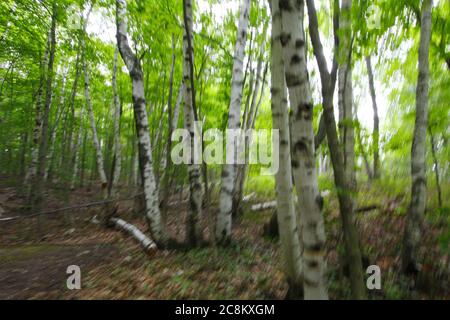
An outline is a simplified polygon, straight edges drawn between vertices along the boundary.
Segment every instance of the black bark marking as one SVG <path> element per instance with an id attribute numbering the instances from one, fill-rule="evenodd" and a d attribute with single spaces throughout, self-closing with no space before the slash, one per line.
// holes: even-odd
<path id="1" fill-rule="evenodd" d="M 287 45 L 286 44 L 290 41 L 291 37 L 292 36 L 288 33 L 283 33 L 285 32 L 281 33 L 280 37 L 280 41 L 283 47 Z"/>
<path id="2" fill-rule="evenodd" d="M 305 41 L 302 39 L 297 39 L 295 43 L 295 47 L 298 49 L 302 48 L 305 45 Z"/>
<path id="3" fill-rule="evenodd" d="M 291 61 L 291 65 L 299 64 L 302 60 L 302 57 L 300 55 L 296 54 L 292 56 Z"/>
<path id="4" fill-rule="evenodd" d="M 316 196 L 316 200 L 315 198 L 317 204 L 318 204 L 320 211 L 324 210 L 323 209 L 324 204 L 324 200 L 322 196 L 320 194 Z"/>
<path id="5" fill-rule="evenodd" d="M 289 0 L 280 0 L 279 3 L 279 9 L 282 10 L 291 11 L 293 9 L 291 5 Z"/>
<path id="6" fill-rule="evenodd" d="M 286 73 L 286 83 L 288 87 L 292 87 L 301 85 L 302 83 L 300 76 L 297 75 L 292 73 Z"/>

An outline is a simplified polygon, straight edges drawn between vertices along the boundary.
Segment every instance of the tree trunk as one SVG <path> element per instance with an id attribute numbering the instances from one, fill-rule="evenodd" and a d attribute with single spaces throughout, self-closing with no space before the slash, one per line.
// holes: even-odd
<path id="1" fill-rule="evenodd" d="M 363 159 L 369 181 L 373 179 L 373 175 L 372 170 L 370 166 L 367 154 L 362 140 L 361 131 L 361 125 L 357 119 L 357 112 L 355 112 L 355 122 L 357 123 L 356 128 L 356 135 L 357 141 L 359 145 L 360 152 Z"/>
<path id="2" fill-rule="evenodd" d="M 271 67 L 272 85 L 271 89 L 272 97 L 272 107 L 273 129 L 278 129 L 280 138 L 279 157 L 279 169 L 275 177 L 276 181 L 277 203 L 277 213 L 278 227 L 284 259 L 285 271 L 289 286 L 290 298 L 300 298 L 303 294 L 303 281 L 302 268 L 303 264 L 301 255 L 303 250 L 298 227 L 294 201 L 290 148 L 290 142 L 289 121 L 287 101 L 287 92 L 285 80 L 284 68 L 283 53 L 280 41 L 281 33 L 281 28 L 280 13 L 278 4 L 278 0 L 271 0 L 272 18 L 272 58 Z"/>
<path id="3" fill-rule="evenodd" d="M 48 37 L 47 45 L 43 59 L 41 63 L 40 69 L 41 71 L 39 87 L 36 96 L 36 100 L 35 123 L 33 131 L 33 136 L 30 166 L 26 175 L 24 183 L 27 189 L 27 204 L 32 206 L 35 199 L 35 191 L 34 186 L 38 178 L 37 175 L 38 174 L 39 158 L 40 142 L 42 138 L 42 120 L 43 116 L 42 111 L 42 98 L 44 85 L 46 77 L 46 70 L 49 59 L 49 55 L 51 43 L 51 39 L 52 35 L 50 30 Z"/>
<path id="4" fill-rule="evenodd" d="M 133 107 L 134 111 L 136 130 L 138 136 L 139 150 L 139 161 L 145 201 L 146 216 L 149 226 L 151 234 L 156 243 L 160 247 L 166 247 L 168 243 L 168 238 L 165 227 L 161 222 L 161 216 L 159 208 L 158 194 L 152 164 L 152 152 L 149 134 L 149 128 L 143 79 L 143 74 L 140 62 L 129 46 L 127 32 L 127 25 L 126 0 L 116 0 L 116 4 L 117 10 L 116 14 L 117 30 L 117 40 L 120 53 L 130 74 L 132 82 Z"/>
<path id="5" fill-rule="evenodd" d="M 354 147 L 355 147 L 354 127 L 353 106 L 352 73 L 351 64 L 351 54 L 352 46 L 351 39 L 352 35 L 351 18 L 352 0 L 342 0 L 341 5 L 339 25 L 340 31 L 340 40 L 338 49 L 339 53 L 338 70 L 338 96 L 340 137 L 343 149 L 344 163 L 344 171 L 351 186 L 351 190 L 354 194 L 356 190 L 355 155 Z"/>
<path id="6" fill-rule="evenodd" d="M 105 172 L 103 156 L 101 147 L 100 142 L 98 137 L 97 128 L 93 111 L 91 98 L 90 97 L 90 79 L 88 71 L 86 53 L 87 55 L 85 41 L 84 37 L 87 35 L 83 34 L 82 37 L 83 63 L 84 78 L 85 80 L 84 86 L 85 90 L 84 90 L 87 108 L 91 127 L 92 131 L 92 137 L 95 150 L 97 168 L 101 184 L 101 187 L 104 198 L 108 197 L 107 196 L 107 177 Z M 85 24 L 87 26 L 87 18 Z"/>
<path id="7" fill-rule="evenodd" d="M 42 136 L 40 145 L 39 156 L 39 177 L 37 180 L 38 182 L 35 187 L 35 192 L 40 194 L 41 190 L 41 185 L 44 179 L 46 169 L 46 165 L 48 144 L 49 122 L 50 110 L 52 102 L 53 92 L 52 87 L 54 71 L 53 68 L 55 56 L 56 44 L 56 29 L 57 10 L 56 1 L 53 5 L 51 29 L 50 34 L 50 48 L 48 64 L 47 68 L 46 91 L 45 107 L 43 116 L 42 125 Z"/>
<path id="8" fill-rule="evenodd" d="M 79 159 L 80 153 L 79 149 L 81 145 L 83 137 L 83 122 L 84 110 L 85 108 L 83 103 L 80 112 L 78 119 L 79 117 L 79 129 L 77 138 L 75 143 L 73 147 L 74 157 L 72 176 L 70 185 L 70 189 L 73 190 L 75 189 L 76 182 L 79 171 Z"/>
<path id="9" fill-rule="evenodd" d="M 198 154 L 202 150 L 201 146 L 197 147 L 194 137 L 196 129 L 194 120 L 196 120 L 195 111 L 195 92 L 193 84 L 193 69 L 194 62 L 193 43 L 193 37 L 192 4 L 191 0 L 183 0 L 183 8 L 185 29 L 183 39 L 183 50 L 184 54 L 183 67 L 184 95 L 184 124 L 190 135 L 190 162 L 188 166 L 189 184 L 190 188 L 189 205 L 186 227 L 186 237 L 187 243 L 191 246 L 196 246 L 200 244 L 202 240 L 202 232 L 199 220 L 202 215 L 202 200 L 203 196 L 202 191 L 200 165 L 195 163 Z"/>
<path id="10" fill-rule="evenodd" d="M 304 15 L 304 1 L 284 0 L 279 2 L 282 30 L 280 37 L 285 65 L 285 76 L 289 94 L 290 104 L 292 108 L 292 166 L 299 203 L 300 215 L 297 223 L 302 236 L 304 249 L 303 253 L 304 291 L 305 299 L 328 299 L 327 288 L 325 276 L 325 236 L 322 210 L 323 200 L 319 194 L 316 173 L 314 152 L 313 109 L 305 52 L 305 36 L 303 23 Z"/>
<path id="11" fill-rule="evenodd" d="M 114 99 L 114 153 L 113 164 L 114 162 L 113 173 L 111 183 L 110 196 L 114 196 L 117 194 L 117 190 L 120 178 L 121 170 L 121 152 L 120 129 L 121 107 L 118 90 L 117 89 L 117 76 L 118 54 L 118 49 L 117 46 L 114 55 L 114 60 L 112 80 L 112 84 Z"/>
<path id="12" fill-rule="evenodd" d="M 170 193 L 169 187 L 169 183 L 171 172 L 172 165 L 171 161 L 172 139 L 171 140 L 172 133 L 174 129 L 173 120 L 173 112 L 174 112 L 172 104 L 173 98 L 173 88 L 175 64 L 176 60 L 175 47 L 175 38 L 172 33 L 172 61 L 169 82 L 168 112 L 168 129 L 166 149 L 166 153 L 163 166 L 164 172 L 163 171 L 162 183 L 160 189 L 162 194 L 161 201 L 163 213 L 166 211 L 169 193 Z"/>
<path id="13" fill-rule="evenodd" d="M 333 96 L 335 85 L 335 74 L 337 65 L 334 61 L 331 73 L 328 71 L 327 64 L 323 51 L 319 33 L 317 14 L 315 9 L 314 0 L 307 0 L 307 6 L 308 10 L 310 35 L 314 53 L 319 69 L 322 84 L 323 114 L 326 127 L 327 137 L 333 169 L 335 184 L 338 191 L 338 198 L 339 202 L 347 257 L 350 268 L 350 278 L 353 297 L 356 299 L 366 299 L 365 285 L 363 275 L 361 255 L 359 244 L 359 238 L 356 227 L 354 217 L 353 199 L 348 191 L 351 187 L 351 183 L 347 178 L 344 171 L 344 160 L 340 143 L 338 137 L 336 127 L 336 121 L 334 115 L 333 100 Z"/>
<path id="14" fill-rule="evenodd" d="M 436 182 L 436 186 L 438 194 L 438 200 L 439 208 L 442 208 L 443 204 L 442 199 L 442 193 L 440 181 L 439 164 L 436 152 L 436 146 L 433 132 L 432 131 L 431 126 L 428 125 L 428 130 L 430 135 L 430 139 L 431 149 L 433 159 L 435 176 Z"/>
<path id="15" fill-rule="evenodd" d="M 242 97 L 243 77 L 243 62 L 245 55 L 245 47 L 247 36 L 247 32 L 249 20 L 250 0 L 242 0 L 240 11 L 240 16 L 236 41 L 231 84 L 231 95 L 228 119 L 228 129 L 236 129 L 240 128 L 240 114 Z M 223 167 L 221 179 L 221 184 L 219 210 L 216 222 L 216 243 L 222 245 L 228 244 L 231 240 L 232 206 L 232 195 L 235 178 L 235 165 L 232 163 L 228 163 L 229 157 L 237 154 L 237 148 L 236 143 L 231 143 L 234 141 L 227 141 L 226 152 L 227 162 Z"/>
<path id="16" fill-rule="evenodd" d="M 59 123 L 63 113 L 64 109 L 65 98 L 66 80 L 67 75 L 69 68 L 68 66 L 67 68 L 63 73 L 62 78 L 60 98 L 58 104 L 55 118 L 55 122 L 51 131 L 50 144 L 50 148 L 48 154 L 48 163 L 43 180 L 47 181 L 52 166 L 52 162 L 54 151 L 54 146 L 58 129 Z"/>
<path id="17" fill-rule="evenodd" d="M 374 158 L 373 161 L 373 178 L 378 179 L 380 175 L 379 150 L 379 124 L 378 109 L 376 99 L 376 94 L 375 90 L 373 73 L 370 56 L 366 56 L 366 64 L 368 73 L 370 93 L 372 101 L 373 113 L 373 129 L 372 138 Z"/>
<path id="18" fill-rule="evenodd" d="M 419 271 L 418 264 L 418 251 L 422 236 L 421 226 L 423 219 L 426 206 L 426 134 L 428 123 L 429 54 L 429 50 L 431 33 L 431 16 L 432 0 L 423 0 L 421 12 L 421 24 L 418 66 L 419 71 L 416 92 L 416 111 L 415 126 L 411 154 L 411 176 L 412 180 L 411 201 L 406 221 L 402 257 L 402 267 L 405 272 L 414 272 Z"/>

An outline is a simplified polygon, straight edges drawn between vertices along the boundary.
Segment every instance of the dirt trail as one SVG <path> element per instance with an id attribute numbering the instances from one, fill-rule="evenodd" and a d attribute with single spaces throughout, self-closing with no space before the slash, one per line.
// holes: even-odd
<path id="1" fill-rule="evenodd" d="M 69 265 L 78 265 L 81 270 L 81 276 L 87 275 L 90 270 L 108 263 L 117 255 L 118 251 L 114 244 L 106 244 L 84 245 L 60 245 L 44 244 L 21 246 L 10 246 L 0 247 L 0 299 L 30 299 L 49 298 L 54 299 L 63 298 L 64 293 L 67 293 L 66 280 L 69 275 L 65 273 Z"/>

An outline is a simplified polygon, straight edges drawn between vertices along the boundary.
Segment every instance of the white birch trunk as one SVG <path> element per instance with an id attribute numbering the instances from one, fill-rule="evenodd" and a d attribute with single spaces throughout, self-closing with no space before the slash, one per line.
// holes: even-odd
<path id="1" fill-rule="evenodd" d="M 168 243 L 168 237 L 164 226 L 161 220 L 161 215 L 159 207 L 158 192 L 152 165 L 152 152 L 149 134 L 149 126 L 147 113 L 142 69 L 139 61 L 129 46 L 127 32 L 127 25 L 126 0 L 116 0 L 117 14 L 116 12 L 117 32 L 117 40 L 120 53 L 130 74 L 132 85 L 133 104 L 137 136 L 138 134 L 140 168 L 145 202 L 146 216 L 149 226 L 151 234 L 158 246 L 166 247 Z"/>
<path id="2" fill-rule="evenodd" d="M 302 245 L 299 232 L 294 201 L 292 178 L 291 155 L 289 121 L 287 99 L 287 92 L 285 80 L 283 54 L 280 41 L 281 31 L 281 26 L 280 13 L 277 0 L 272 1 L 272 53 L 271 74 L 272 78 L 271 83 L 273 128 L 279 130 L 280 143 L 279 152 L 279 169 L 275 177 L 276 181 L 277 209 L 277 216 L 280 238 L 284 260 L 284 268 L 292 295 L 302 290 L 303 282 L 303 278 Z"/>
<path id="3" fill-rule="evenodd" d="M 240 11 L 240 15 L 233 65 L 233 69 L 231 86 L 231 96 L 228 120 L 228 129 L 236 129 L 240 128 L 240 114 L 242 98 L 243 76 L 243 62 L 245 54 L 245 48 L 249 18 L 250 4 L 250 0 L 242 0 Z M 232 207 L 232 197 L 235 175 L 235 164 L 225 164 L 222 172 L 219 210 L 216 223 L 216 240 L 218 244 L 227 244 L 231 239 Z M 226 150 L 227 157 L 232 154 L 236 155 L 237 146 L 231 143 L 227 143 Z"/>
<path id="4" fill-rule="evenodd" d="M 322 212 L 322 199 L 319 194 L 316 173 L 314 151 L 314 136 L 312 119 L 313 115 L 313 107 L 305 54 L 305 43 L 303 22 L 304 14 L 304 0 L 296 1 L 292 0 L 279 2 L 275 0 L 273 4 L 278 3 L 281 13 L 282 32 L 280 38 L 284 56 L 286 84 L 289 90 L 289 97 L 292 110 L 292 165 L 297 192 L 300 215 L 298 222 L 298 226 L 303 239 L 304 250 L 303 255 L 304 265 L 303 269 L 304 275 L 304 293 L 305 299 L 328 299 L 325 275 L 326 268 L 324 247 L 325 241 L 324 223 Z"/>

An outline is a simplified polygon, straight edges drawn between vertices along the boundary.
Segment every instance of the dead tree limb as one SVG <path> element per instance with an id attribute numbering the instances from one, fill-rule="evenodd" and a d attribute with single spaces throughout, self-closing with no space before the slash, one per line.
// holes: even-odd
<path id="1" fill-rule="evenodd" d="M 128 233 L 139 242 L 144 249 L 147 253 L 152 253 L 157 250 L 157 247 L 154 241 L 148 237 L 135 226 L 119 218 L 111 218 L 110 220 L 115 226 L 117 228 Z"/>

